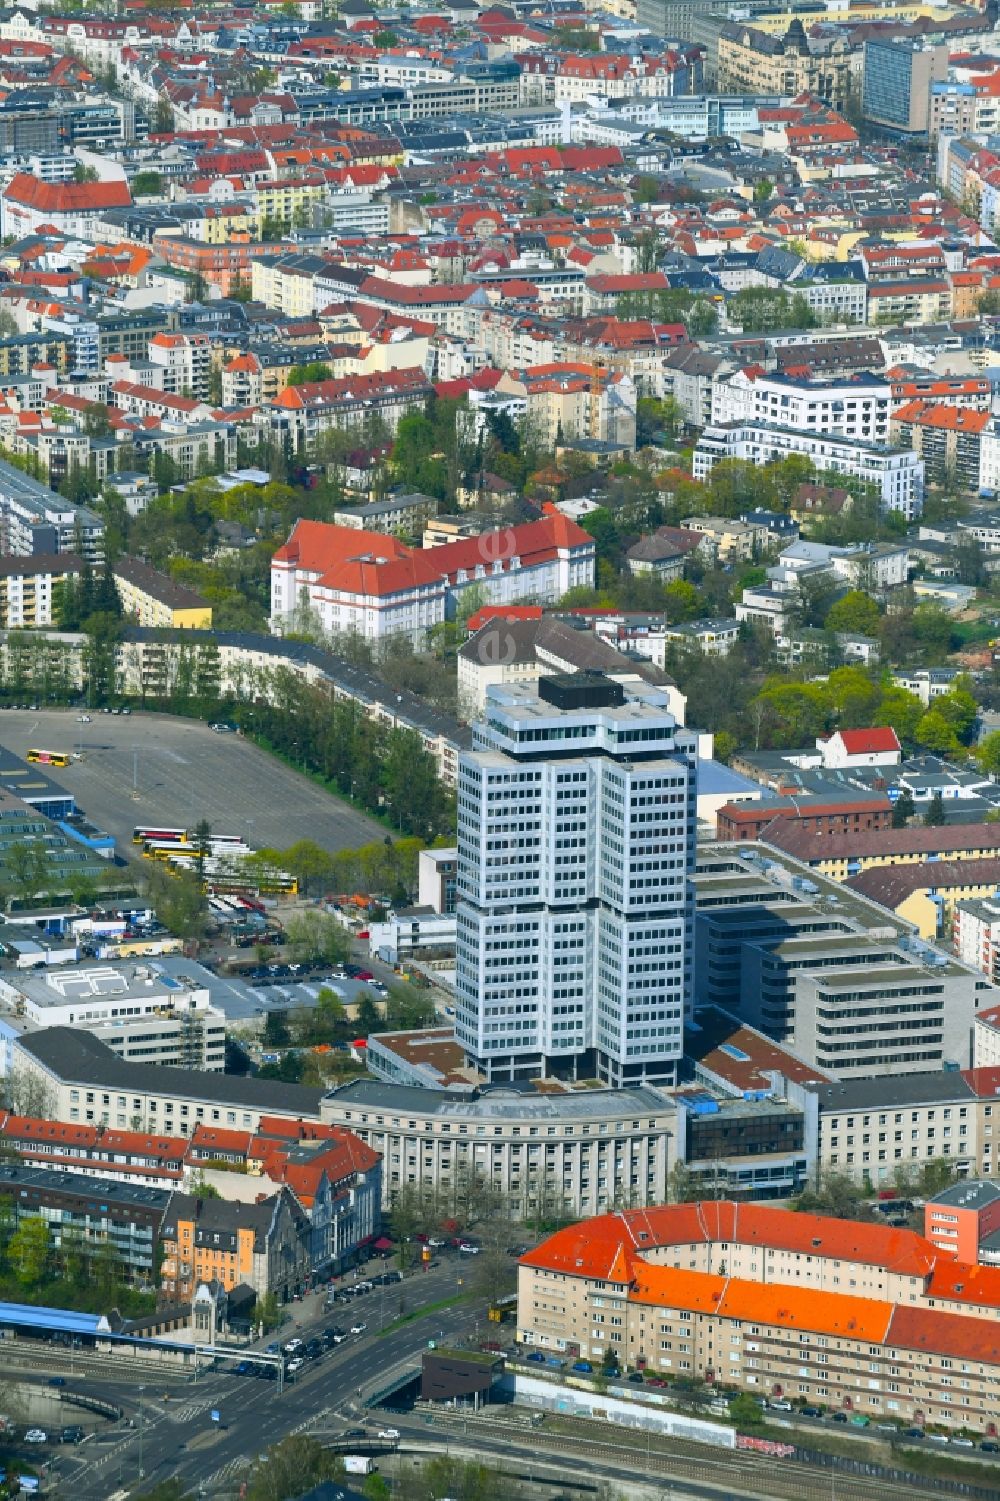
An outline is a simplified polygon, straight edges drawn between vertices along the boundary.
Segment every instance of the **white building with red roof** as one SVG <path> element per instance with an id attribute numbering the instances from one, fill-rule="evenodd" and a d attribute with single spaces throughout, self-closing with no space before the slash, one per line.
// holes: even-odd
<path id="1" fill-rule="evenodd" d="M 827 770 L 860 767 L 900 765 L 902 754 L 900 743 L 894 729 L 887 726 L 867 729 L 839 730 L 828 737 L 817 740 L 817 748 L 820 753 L 822 765 Z"/>
<path id="2" fill-rule="evenodd" d="M 556 603 L 570 588 L 593 586 L 595 571 L 595 544 L 589 534 L 563 515 L 554 516 L 424 550 L 408 547 L 396 538 L 315 521 L 299 521 L 285 545 L 273 556 L 271 570 L 271 628 L 280 632 L 305 604 L 330 634 L 356 634 L 372 642 L 403 635 L 420 644 L 429 628 L 454 616 L 459 595 L 473 587 L 491 604 L 508 604 L 520 600 L 543 604 Z"/>
<path id="3" fill-rule="evenodd" d="M 0 233 L 18 239 L 34 234 L 41 226 L 48 225 L 63 233 L 86 238 L 98 238 L 97 226 L 107 209 L 131 206 L 132 198 L 128 184 L 124 179 L 91 183 L 62 182 L 58 183 L 46 182 L 27 173 L 17 173 L 0 194 Z"/>

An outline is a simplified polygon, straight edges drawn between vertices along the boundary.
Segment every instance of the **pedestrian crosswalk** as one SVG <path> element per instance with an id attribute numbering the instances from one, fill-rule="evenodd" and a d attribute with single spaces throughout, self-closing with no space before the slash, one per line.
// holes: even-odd
<path id="1" fill-rule="evenodd" d="M 244 1456 L 237 1456 L 213 1472 L 207 1481 L 207 1489 L 217 1488 L 242 1477 L 248 1472 L 252 1465 L 252 1461 Z"/>
<path id="2" fill-rule="evenodd" d="M 164 1413 L 171 1420 L 177 1423 L 183 1423 L 201 1415 L 218 1406 L 218 1399 L 209 1393 L 180 1402 L 174 1401 L 164 1405 Z"/>

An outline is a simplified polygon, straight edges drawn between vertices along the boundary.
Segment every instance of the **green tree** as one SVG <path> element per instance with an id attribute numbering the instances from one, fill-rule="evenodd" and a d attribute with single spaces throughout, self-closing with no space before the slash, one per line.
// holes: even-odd
<path id="1" fill-rule="evenodd" d="M 319 960 L 331 964 L 342 962 L 350 956 L 350 942 L 346 931 L 333 916 L 313 908 L 308 908 L 291 916 L 285 925 L 286 941 L 292 957 L 297 962 L 304 963 Z"/>
<path id="2" fill-rule="evenodd" d="M 740 1393 L 729 1402 L 729 1416 L 735 1427 L 740 1431 L 748 1429 L 757 1429 L 763 1426 L 764 1416 L 759 1404 L 747 1393 Z"/>
<path id="3" fill-rule="evenodd" d="M 876 602 L 870 595 L 860 590 L 850 590 L 832 605 L 825 620 L 826 629 L 877 637 L 881 620 L 881 615 Z"/>
<path id="4" fill-rule="evenodd" d="M 7 1259 L 18 1282 L 26 1288 L 33 1287 L 43 1280 L 47 1268 L 49 1253 L 49 1233 L 46 1221 L 39 1215 L 33 1215 L 24 1219 L 10 1238 L 7 1247 Z"/>
<path id="5" fill-rule="evenodd" d="M 137 173 L 130 184 L 133 197 L 150 196 L 158 196 L 162 194 L 164 185 L 162 175 L 154 170 L 147 169 Z"/>
<path id="6" fill-rule="evenodd" d="M 932 797 L 923 818 L 924 825 L 930 827 L 945 825 L 945 818 L 942 796 L 940 792 L 936 792 Z"/>
<path id="7" fill-rule="evenodd" d="M 208 911 L 207 901 L 201 883 L 193 871 L 168 869 L 158 862 L 152 864 L 147 876 L 148 893 L 158 918 L 174 936 L 190 941 L 195 941 L 203 936 L 207 927 Z"/>
<path id="8" fill-rule="evenodd" d="M 303 893 L 309 894 L 324 890 L 332 879 L 333 861 L 329 852 L 310 839 L 303 838 L 281 854 L 281 865 L 295 876 Z"/>
<path id="9" fill-rule="evenodd" d="M 830 701 L 825 688 L 819 684 L 787 682 L 783 680 L 768 679 L 757 700 L 769 710 L 781 728 L 779 743 L 799 745 L 815 739 L 827 729 L 830 716 Z"/>
<path id="10" fill-rule="evenodd" d="M 840 728 L 857 728 L 871 725 L 877 717 L 877 705 L 879 697 L 879 689 L 865 670 L 857 666 L 847 666 L 832 670 L 827 677 L 826 689 Z"/>
<path id="11" fill-rule="evenodd" d="M 915 807 L 912 795 L 908 788 L 903 788 L 893 805 L 891 822 L 893 827 L 897 829 L 906 827 L 910 818 L 914 816 Z"/>
<path id="12" fill-rule="evenodd" d="M 323 362 L 315 361 L 302 365 L 295 365 L 289 370 L 288 385 L 293 386 L 332 380 L 332 372 L 330 366 Z"/>
<path id="13" fill-rule="evenodd" d="M 211 850 L 212 827 L 209 821 L 203 818 L 196 825 L 194 831 L 194 841 L 197 851 L 195 862 L 195 872 L 199 883 L 204 881 L 205 875 L 206 861 L 210 858 Z"/>
<path id="14" fill-rule="evenodd" d="M 934 700 L 932 707 L 952 728 L 959 739 L 965 741 L 974 728 L 978 711 L 978 707 L 972 694 L 957 681 L 950 691 Z"/>
<path id="15" fill-rule="evenodd" d="M 915 737 L 919 745 L 934 753 L 949 757 L 961 754 L 962 748 L 955 729 L 945 716 L 937 708 L 936 704 L 921 717 L 917 725 Z"/>
<path id="16" fill-rule="evenodd" d="M 288 1501 L 326 1480 L 331 1480 L 343 1473 L 342 1462 L 330 1454 L 317 1439 L 303 1435 L 287 1437 L 269 1448 L 264 1459 L 257 1461 L 248 1484 L 248 1501 Z"/>
<path id="17" fill-rule="evenodd" d="M 995 780 L 1000 778 L 1000 731 L 995 731 L 985 736 L 980 742 L 975 753 L 976 760 L 981 770 Z"/>
<path id="18" fill-rule="evenodd" d="M 282 1321 L 282 1312 L 276 1296 L 273 1292 L 268 1292 L 258 1297 L 254 1307 L 253 1316 L 253 1324 L 262 1328 L 264 1333 L 269 1333 L 278 1328 Z"/>
<path id="19" fill-rule="evenodd" d="M 672 625 L 697 618 L 702 612 L 702 599 L 694 585 L 686 580 L 674 580 L 665 586 L 663 593 L 665 606 L 664 612 L 667 623 Z"/>
<path id="20" fill-rule="evenodd" d="M 917 737 L 917 727 L 925 712 L 921 700 L 915 695 L 900 687 L 888 686 L 883 691 L 873 721 L 893 728 L 901 742 L 913 745 Z"/>
<path id="21" fill-rule="evenodd" d="M 359 1032 L 366 1036 L 384 1029 L 383 1018 L 370 992 L 364 991 L 359 998 L 356 1015 L 356 1024 Z"/>
<path id="22" fill-rule="evenodd" d="M 859 1220 L 870 1220 L 872 1216 L 865 1190 L 849 1175 L 831 1170 L 820 1174 L 816 1182 L 804 1190 L 792 1203 L 794 1211 L 825 1215 L 835 1218 Z"/>

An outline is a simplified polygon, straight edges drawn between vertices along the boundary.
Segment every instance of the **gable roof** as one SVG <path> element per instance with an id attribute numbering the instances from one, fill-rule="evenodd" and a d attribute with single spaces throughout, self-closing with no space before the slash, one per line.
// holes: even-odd
<path id="1" fill-rule="evenodd" d="M 901 746 L 894 729 L 890 727 L 879 727 L 868 729 L 849 729 L 837 731 L 835 739 L 837 735 L 848 754 L 854 755 L 893 752 L 901 752 Z"/>

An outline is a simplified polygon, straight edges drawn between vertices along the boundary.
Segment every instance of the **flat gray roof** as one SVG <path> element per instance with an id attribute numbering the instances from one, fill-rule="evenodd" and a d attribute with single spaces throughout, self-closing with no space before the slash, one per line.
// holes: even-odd
<path id="1" fill-rule="evenodd" d="M 820 1111 L 829 1113 L 850 1110 L 881 1110 L 941 1102 L 974 1101 L 977 1097 L 959 1071 L 943 1071 L 938 1072 L 916 1073 L 845 1081 L 829 1085 L 807 1085 L 818 1097 Z"/>
<path id="2" fill-rule="evenodd" d="M 53 1027 L 20 1037 L 17 1044 L 60 1080 L 92 1088 L 164 1095 L 265 1112 L 275 1110 L 316 1120 L 324 1090 L 280 1081 L 123 1061 L 100 1040 L 80 1030 L 68 1027 Z"/>
<path id="3" fill-rule="evenodd" d="M 549 1119 L 570 1121 L 596 1117 L 617 1121 L 631 1114 L 661 1113 L 674 1110 L 673 1102 L 659 1090 L 650 1086 L 638 1086 L 616 1090 L 579 1090 L 554 1093 L 522 1092 L 503 1086 L 482 1091 L 435 1090 L 417 1086 L 395 1085 L 364 1078 L 344 1085 L 328 1094 L 327 1099 L 341 1108 L 390 1112 L 397 1117 L 408 1114 L 497 1121 Z"/>

